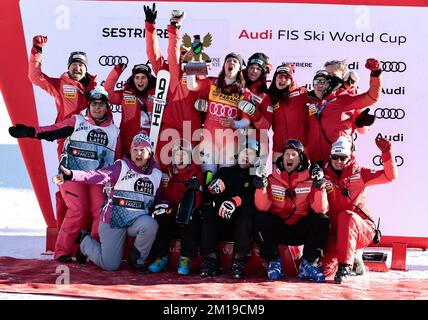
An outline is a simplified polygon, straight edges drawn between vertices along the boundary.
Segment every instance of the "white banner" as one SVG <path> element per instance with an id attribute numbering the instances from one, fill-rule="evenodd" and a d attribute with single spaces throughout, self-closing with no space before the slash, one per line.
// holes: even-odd
<path id="1" fill-rule="evenodd" d="M 310 84 L 316 70 L 322 69 L 325 61 L 335 59 L 347 59 L 351 68 L 357 71 L 360 76 L 360 88 L 364 91 L 368 90 L 369 71 L 364 68 L 365 59 L 373 57 L 383 61 L 383 93 L 380 101 L 370 108 L 378 117 L 369 134 L 358 136 L 356 141 L 358 162 L 363 166 L 381 170 L 379 152 L 374 143 L 375 136 L 381 135 L 393 141 L 393 148 L 399 167 L 399 178 L 391 184 L 368 187 L 367 196 L 368 204 L 374 217 L 381 217 L 381 229 L 386 235 L 428 237 L 428 215 L 423 201 L 425 185 L 428 175 L 420 162 L 428 156 L 425 139 L 426 120 L 422 111 L 424 92 L 419 83 L 426 76 L 428 59 L 426 44 L 428 29 L 428 8 L 404 7 L 262 3 L 201 3 L 163 2 L 157 4 L 158 17 L 156 23 L 162 53 L 167 56 L 167 34 L 166 29 L 172 9 L 178 9 L 186 11 L 186 18 L 180 31 L 191 36 L 213 34 L 213 44 L 204 50 L 213 60 L 213 68 L 209 75 L 218 76 L 225 55 L 232 51 L 240 53 L 246 61 L 253 52 L 264 52 L 272 59 L 275 68 L 281 62 L 297 63 L 296 78 L 300 85 Z M 129 76 L 133 65 L 148 62 L 145 51 L 143 3 L 150 6 L 152 2 L 94 1 L 46 1 L 22 0 L 20 4 L 28 53 L 31 49 L 33 36 L 39 34 L 48 35 L 48 42 L 43 52 L 43 72 L 52 77 L 57 77 L 66 70 L 68 57 L 71 51 L 85 51 L 89 59 L 89 72 L 104 80 L 114 65 L 122 60 L 129 63 L 118 84 L 118 89 Z M 40 124 L 45 125 L 54 123 L 56 115 L 54 100 L 40 88 L 35 88 L 36 100 Z M 57 172 L 56 143 L 43 143 L 49 178 Z M 51 184 L 51 193 L 58 189 Z M 116 123 L 120 119 L 117 113 Z"/>

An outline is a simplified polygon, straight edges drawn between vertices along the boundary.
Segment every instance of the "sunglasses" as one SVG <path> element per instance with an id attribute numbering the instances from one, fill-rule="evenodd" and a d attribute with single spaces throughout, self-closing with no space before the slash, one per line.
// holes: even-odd
<path id="1" fill-rule="evenodd" d="M 312 81 L 314 82 L 312 83 L 315 85 L 320 84 L 324 85 L 322 84 L 326 84 L 330 81 L 326 80 L 322 80 L 316 79 Z"/>
<path id="2" fill-rule="evenodd" d="M 332 155 L 331 154 L 331 159 L 334 160 L 339 160 L 339 159 L 343 162 L 345 162 L 348 158 L 348 156 Z"/>

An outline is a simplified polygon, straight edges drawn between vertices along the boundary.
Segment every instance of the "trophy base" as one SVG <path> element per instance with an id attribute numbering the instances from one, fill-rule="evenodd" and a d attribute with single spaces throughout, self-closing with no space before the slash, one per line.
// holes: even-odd
<path id="1" fill-rule="evenodd" d="M 208 75 L 208 70 L 207 63 L 205 62 L 189 62 L 184 64 L 184 72 L 188 75 Z"/>

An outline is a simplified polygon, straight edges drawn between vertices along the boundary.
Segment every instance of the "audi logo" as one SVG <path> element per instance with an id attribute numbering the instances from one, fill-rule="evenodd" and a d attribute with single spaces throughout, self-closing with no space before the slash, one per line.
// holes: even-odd
<path id="1" fill-rule="evenodd" d="M 104 55 L 99 58 L 99 64 L 102 66 L 113 66 L 117 64 L 122 63 L 127 65 L 128 63 L 129 62 L 127 57 L 125 56 L 108 56 Z"/>
<path id="2" fill-rule="evenodd" d="M 405 62 L 386 61 L 381 61 L 381 67 L 382 71 L 387 72 L 404 72 L 407 68 L 407 66 Z"/>
<path id="3" fill-rule="evenodd" d="M 377 108 L 374 113 L 377 119 L 403 119 L 405 116 L 405 112 L 403 109 L 399 108 Z"/>
<path id="4" fill-rule="evenodd" d="M 377 166 L 379 166 L 383 165 L 383 163 L 382 159 L 380 155 L 377 155 L 373 157 L 373 164 Z M 403 157 L 399 156 L 395 156 L 395 160 L 396 162 L 398 167 L 402 166 L 404 164 L 404 160 Z"/>
<path id="5" fill-rule="evenodd" d="M 238 109 L 235 107 L 225 105 L 211 101 L 209 108 L 209 110 L 210 114 L 221 117 L 228 117 L 235 118 L 237 117 Z"/>
<path id="6" fill-rule="evenodd" d="M 122 109 L 121 105 L 117 105 L 111 104 L 111 112 L 114 113 L 121 113 L 121 109 Z"/>

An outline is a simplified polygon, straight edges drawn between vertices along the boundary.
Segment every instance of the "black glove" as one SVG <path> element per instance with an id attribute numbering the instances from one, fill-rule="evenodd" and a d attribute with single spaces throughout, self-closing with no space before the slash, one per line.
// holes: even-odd
<path id="1" fill-rule="evenodd" d="M 71 181 L 73 176 L 73 174 L 72 170 L 70 170 L 66 168 L 63 169 L 63 167 L 61 164 L 58 171 L 63 174 L 63 177 L 65 181 Z"/>
<path id="2" fill-rule="evenodd" d="M 144 6 L 144 10 L 146 19 L 145 20 L 150 23 L 153 24 L 155 24 L 156 16 L 157 18 L 157 13 L 155 4 L 154 2 L 151 10 L 149 6 Z"/>
<path id="3" fill-rule="evenodd" d="M 311 166 L 310 171 L 311 178 L 313 179 L 313 186 L 315 186 L 317 188 L 321 188 L 324 184 L 325 182 L 323 169 L 317 164 L 315 164 Z"/>
<path id="4" fill-rule="evenodd" d="M 12 137 L 16 138 L 20 138 L 27 137 L 34 138 L 35 136 L 35 128 L 30 126 L 28 126 L 21 124 L 15 124 L 17 125 L 9 128 L 9 133 Z"/>
<path id="5" fill-rule="evenodd" d="M 359 128 L 366 126 L 371 126 L 374 122 L 377 116 L 369 114 L 370 108 L 368 108 L 361 112 L 355 119 L 355 125 L 358 129 Z"/>
<path id="6" fill-rule="evenodd" d="M 266 187 L 267 187 L 268 183 L 268 178 L 264 176 L 255 176 L 253 180 L 253 182 L 254 186 L 258 189 L 262 189 Z"/>
<path id="7" fill-rule="evenodd" d="M 198 191 L 200 188 L 200 183 L 196 177 L 192 177 L 192 178 L 188 180 L 185 182 L 185 186 L 190 190 L 194 191 Z"/>

